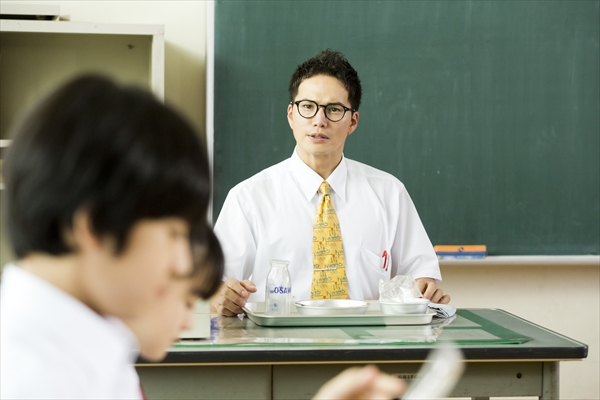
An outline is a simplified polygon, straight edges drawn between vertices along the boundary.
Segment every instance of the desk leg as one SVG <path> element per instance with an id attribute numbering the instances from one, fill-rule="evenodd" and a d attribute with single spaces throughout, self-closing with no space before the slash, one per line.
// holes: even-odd
<path id="1" fill-rule="evenodd" d="M 559 400 L 559 362 L 544 362 L 543 365 L 542 388 L 542 396 L 540 396 L 540 400 Z"/>

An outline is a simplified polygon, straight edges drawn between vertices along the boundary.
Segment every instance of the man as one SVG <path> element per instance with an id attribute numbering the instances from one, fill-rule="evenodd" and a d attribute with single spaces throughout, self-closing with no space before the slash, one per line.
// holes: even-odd
<path id="1" fill-rule="evenodd" d="M 287 110 L 287 117 L 296 141 L 296 147 L 291 158 L 264 170 L 233 188 L 228 194 L 215 227 L 226 257 L 225 283 L 211 302 L 212 309 L 224 315 L 236 315 L 247 300 L 258 301 L 263 299 L 270 259 L 289 259 L 293 295 L 296 300 L 327 298 L 379 299 L 379 279 L 388 280 L 397 275 L 410 275 L 414 277 L 423 295 L 435 302 L 448 303 L 450 299 L 437 285 L 441 278 L 437 258 L 415 208 L 403 184 L 392 175 L 344 157 L 343 152 L 346 139 L 358 127 L 361 86 L 356 72 L 342 54 L 326 49 L 298 67 L 292 76 L 289 87 L 290 101 Z"/>

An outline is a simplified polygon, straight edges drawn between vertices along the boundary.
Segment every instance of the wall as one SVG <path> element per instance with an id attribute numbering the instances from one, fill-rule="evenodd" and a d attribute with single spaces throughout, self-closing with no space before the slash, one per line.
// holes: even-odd
<path id="1" fill-rule="evenodd" d="M 442 263 L 443 289 L 452 296 L 451 303 L 459 308 L 493 308 L 502 309 L 551 330 L 589 345 L 588 356 L 584 361 L 564 362 L 560 364 L 560 399 L 600 399 L 600 385 L 598 381 L 600 374 L 599 353 L 600 333 L 600 270 L 598 265 L 568 265 L 562 264 L 524 265 L 517 262 L 513 265 L 493 265 L 466 263 L 462 264 L 453 263 Z"/>

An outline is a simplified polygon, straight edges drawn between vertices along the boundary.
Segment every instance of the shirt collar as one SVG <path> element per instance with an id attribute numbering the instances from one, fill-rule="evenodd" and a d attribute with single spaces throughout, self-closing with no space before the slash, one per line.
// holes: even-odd
<path id="1" fill-rule="evenodd" d="M 291 169 L 299 184 L 300 189 L 308 202 L 317 194 L 320 186 L 323 181 L 322 177 L 319 175 L 300 159 L 295 148 L 291 158 Z M 345 201 L 347 174 L 347 164 L 343 155 L 340 163 L 328 178 L 327 181 L 333 190 L 341 199 Z"/>

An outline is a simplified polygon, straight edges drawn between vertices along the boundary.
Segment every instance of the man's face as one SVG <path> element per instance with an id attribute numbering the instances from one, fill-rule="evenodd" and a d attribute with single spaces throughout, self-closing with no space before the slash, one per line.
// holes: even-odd
<path id="1" fill-rule="evenodd" d="M 301 159 L 310 166 L 315 159 L 328 160 L 336 163 L 340 162 L 346 138 L 356 129 L 358 121 L 358 112 L 347 111 L 342 119 L 337 122 L 332 122 L 326 118 L 324 109 L 320 107 L 316 115 L 311 118 L 305 118 L 299 114 L 296 104 L 289 104 L 287 112 L 288 121 L 297 143 L 297 152 Z M 320 105 L 337 104 L 350 108 L 347 91 L 339 80 L 333 77 L 325 75 L 317 75 L 302 81 L 298 88 L 298 92 L 294 101 L 303 100 L 311 100 Z"/>

